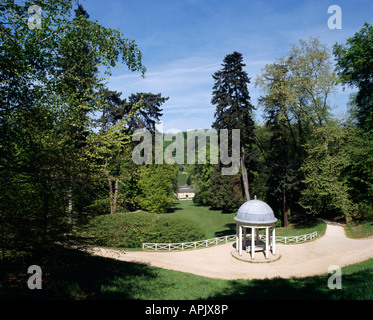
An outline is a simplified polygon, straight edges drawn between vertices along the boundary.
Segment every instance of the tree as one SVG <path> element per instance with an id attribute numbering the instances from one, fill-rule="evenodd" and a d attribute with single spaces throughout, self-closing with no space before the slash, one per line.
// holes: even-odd
<path id="1" fill-rule="evenodd" d="M 90 142 L 94 147 L 89 153 L 95 160 L 97 167 L 95 171 L 97 180 L 106 180 L 108 187 L 108 197 L 110 209 L 110 214 L 114 214 L 117 212 L 119 193 L 119 183 L 131 174 L 134 165 L 131 158 L 131 142 L 130 135 L 124 129 L 127 119 L 124 118 L 113 126 L 108 127 L 107 130 L 96 133 L 92 133 L 90 136 Z"/>
<path id="2" fill-rule="evenodd" d="M 287 74 L 288 70 L 286 65 L 280 65 L 275 64 L 266 66 L 265 70 L 261 76 L 257 78 L 256 83 L 264 88 L 267 95 L 260 98 L 259 103 L 264 106 L 264 110 L 267 121 L 266 125 L 269 127 L 272 135 L 270 140 L 269 151 L 266 158 L 267 168 L 267 180 L 268 200 L 275 208 L 279 207 L 278 199 L 282 198 L 282 224 L 284 227 L 288 226 L 288 213 L 289 201 L 287 201 L 289 189 L 294 186 L 296 180 L 296 167 L 294 166 L 297 158 L 295 154 L 297 143 L 295 139 L 289 116 L 289 88 L 287 85 Z M 294 146 L 291 147 L 288 136 L 288 132 L 292 132 Z"/>
<path id="3" fill-rule="evenodd" d="M 221 70 L 218 71 L 212 76 L 215 81 L 213 88 L 213 96 L 211 101 L 212 105 L 216 105 L 215 120 L 212 127 L 216 129 L 226 129 L 230 130 L 235 129 L 240 129 L 240 160 L 242 179 L 246 199 L 250 200 L 249 182 L 246 164 L 248 161 L 250 168 L 254 162 L 248 157 L 250 154 L 250 148 L 254 141 L 254 122 L 252 118 L 252 112 L 255 108 L 251 103 L 247 85 L 251 82 L 247 74 L 243 69 L 245 65 L 243 61 L 242 53 L 235 52 L 232 54 L 228 54 L 224 59 Z"/>
<path id="4" fill-rule="evenodd" d="M 103 113 L 99 121 L 102 135 L 122 121 L 122 129 L 125 138 L 136 129 L 145 128 L 154 134 L 155 128 L 155 123 L 162 114 L 161 106 L 168 98 L 161 97 L 161 94 L 143 93 L 132 94 L 129 98 L 129 102 L 125 99 L 121 99 L 121 93 L 104 89 L 104 100 Z M 117 203 L 120 196 L 120 185 L 124 180 L 128 180 L 129 176 L 136 176 L 137 167 L 130 158 L 131 153 L 127 147 L 123 147 L 105 149 L 105 170 L 103 171 L 108 184 L 110 204 L 110 213 L 116 213 Z"/>
<path id="5" fill-rule="evenodd" d="M 210 188 L 211 184 L 211 177 L 210 175 L 214 169 L 214 165 L 209 163 L 204 164 L 198 164 L 188 165 L 187 168 L 189 175 L 191 178 L 192 182 L 195 186 L 195 195 L 192 202 L 198 203 L 202 205 L 209 205 L 209 199 L 208 192 Z"/>
<path id="6" fill-rule="evenodd" d="M 351 213 L 353 213 L 356 207 L 351 198 L 350 194 L 351 188 L 347 177 L 346 172 L 350 163 L 350 156 L 348 152 L 348 146 L 353 142 L 353 136 L 349 130 L 341 128 L 340 124 L 330 120 L 325 127 L 316 128 L 313 132 L 313 138 L 308 141 L 306 145 L 306 149 L 308 156 L 302 167 L 305 174 L 304 182 L 306 187 L 302 192 L 300 203 L 309 213 L 316 214 L 328 214 L 333 216 L 342 214 L 347 222 L 351 222 Z M 327 143 L 325 140 L 327 136 Z"/>
<path id="7" fill-rule="evenodd" d="M 211 177 L 210 175 L 214 169 L 214 164 L 211 163 L 211 154 L 210 152 L 211 142 L 209 137 L 206 138 L 206 143 L 202 143 L 201 140 L 197 139 L 197 143 L 195 145 L 195 149 L 190 151 L 194 152 L 195 159 L 194 160 L 195 164 L 187 164 L 186 169 L 189 175 L 189 179 L 195 187 L 195 195 L 193 198 L 193 202 L 198 203 L 202 205 L 209 205 L 209 199 L 208 192 L 210 188 L 211 184 Z M 202 164 L 198 163 L 198 158 L 200 154 L 205 155 L 206 163 Z M 185 142 L 185 147 L 191 142 L 190 139 L 196 139 L 192 136 L 190 137 L 186 137 Z"/>
<path id="8" fill-rule="evenodd" d="M 104 89 L 103 93 L 105 102 L 103 113 L 99 122 L 101 123 L 101 130 L 105 130 L 106 126 L 114 125 L 124 117 L 128 118 L 126 129 L 129 133 L 136 129 L 144 128 L 153 133 L 155 132 L 155 122 L 159 121 L 162 114 L 161 106 L 170 98 L 166 97 L 162 97 L 161 94 L 145 93 L 140 93 L 132 94 L 126 99 L 121 99 L 121 93 L 119 92 Z"/>
<path id="9" fill-rule="evenodd" d="M 354 98 L 357 106 L 356 113 L 359 125 L 363 130 L 371 135 L 373 131 L 373 26 L 367 23 L 365 23 L 362 29 L 353 36 L 348 39 L 344 45 L 335 43 L 333 52 L 336 58 L 337 63 L 336 68 L 340 77 L 342 84 L 358 88 L 358 92 Z"/>
<path id="10" fill-rule="evenodd" d="M 289 205 L 288 198 L 292 199 L 292 207 L 297 206 L 302 188 L 307 188 L 305 176 L 306 172 L 299 169 L 307 158 L 307 153 L 304 147 L 309 140 L 317 139 L 310 134 L 314 130 L 324 134 L 322 142 L 326 145 L 323 150 L 327 152 L 329 143 L 328 130 L 329 122 L 331 118 L 330 113 L 329 97 L 336 91 L 337 76 L 330 66 L 330 55 L 326 46 L 322 44 L 315 38 L 311 38 L 307 41 L 301 39 L 298 46 L 294 45 L 287 55 L 276 60 L 274 64 L 267 65 L 260 76 L 256 80 L 256 85 L 260 86 L 265 94 L 259 101 L 264 107 L 268 125 L 271 129 L 272 135 L 267 159 L 268 175 L 267 185 L 276 199 L 282 199 L 283 225 L 287 224 L 287 217 L 286 212 Z"/>
<path id="11" fill-rule="evenodd" d="M 72 6 L 70 1 L 57 0 L 51 1 L 37 1 L 43 12 L 41 29 L 30 29 L 27 24 L 29 7 L 36 3 L 26 0 L 22 5 L 8 0 L 0 8 L 0 67 L 0 76 L 2 80 L 0 84 L 0 145 L 2 157 L 0 157 L 0 220 L 0 246 L 14 252 L 49 243 L 68 234 L 66 214 L 67 200 L 72 181 L 76 186 L 87 181 L 96 166 L 93 162 L 90 153 L 94 148 L 88 138 L 92 129 L 92 119 L 88 116 L 99 109 L 100 104 L 92 101 L 100 101 L 99 89 L 103 87 L 102 80 L 96 72 L 99 65 L 103 66 L 106 74 L 110 74 L 110 70 L 120 59 L 131 71 L 146 71 L 141 63 L 141 54 L 134 41 L 127 41 L 119 31 L 107 28 L 86 19 L 84 14 L 74 19 L 70 18 Z"/>
<path id="12" fill-rule="evenodd" d="M 148 211 L 156 213 L 165 213 L 170 207 L 174 199 L 177 188 L 177 178 L 178 170 L 177 165 L 159 164 L 153 164 L 149 165 L 143 165 L 140 169 L 138 183 L 141 194 L 136 198 L 141 208 Z"/>
<path id="13" fill-rule="evenodd" d="M 373 125 L 373 82 L 372 78 L 373 58 L 373 26 L 367 23 L 365 23 L 362 29 L 353 36 L 348 39 L 345 44 L 335 44 L 333 48 L 336 61 L 336 69 L 340 77 L 342 84 L 357 88 L 357 92 L 350 95 L 350 113 L 352 117 L 352 126 L 355 127 L 355 140 L 349 146 L 351 158 L 348 176 L 352 186 L 351 193 L 355 201 L 359 206 L 369 208 L 362 211 L 372 211 L 373 205 L 372 198 L 373 184 L 372 167 Z"/>
<path id="14" fill-rule="evenodd" d="M 207 196 L 208 204 L 214 209 L 221 210 L 226 213 L 231 212 L 236 209 L 244 202 L 243 198 L 243 194 L 241 186 L 242 185 L 241 180 L 239 175 L 221 175 L 221 165 L 215 165 L 213 170 L 210 175 L 211 183 L 210 187 L 207 192 Z"/>
<path id="15" fill-rule="evenodd" d="M 160 120 L 160 117 L 163 116 L 161 106 L 170 98 L 166 97 L 162 97 L 161 93 L 157 94 L 149 93 L 135 93 L 137 94 L 132 94 L 128 97 L 128 101 L 125 105 L 127 112 L 133 112 L 134 116 L 130 118 L 129 124 L 129 129 L 132 130 L 142 128 L 149 130 L 153 134 L 155 131 L 155 123 Z"/>

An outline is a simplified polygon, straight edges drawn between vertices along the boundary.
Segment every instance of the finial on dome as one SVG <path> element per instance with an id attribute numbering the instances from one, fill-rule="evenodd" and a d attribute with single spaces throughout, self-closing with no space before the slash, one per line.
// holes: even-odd
<path id="1" fill-rule="evenodd" d="M 257 200 L 257 196 L 255 194 L 254 199 Z"/>

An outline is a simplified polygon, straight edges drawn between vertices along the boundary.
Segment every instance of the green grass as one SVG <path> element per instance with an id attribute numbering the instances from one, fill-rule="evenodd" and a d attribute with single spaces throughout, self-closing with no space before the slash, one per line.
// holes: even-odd
<path id="1" fill-rule="evenodd" d="M 168 214 L 156 214 L 145 212 L 119 213 L 112 215 L 101 215 L 91 219 L 88 224 L 77 230 L 76 235 L 83 241 L 90 244 L 106 247 L 115 248 L 141 249 L 142 243 L 146 242 L 159 243 L 171 243 L 188 242 L 235 234 L 236 230 L 236 224 L 234 218 L 237 213 L 223 213 L 218 210 L 211 210 L 207 207 L 201 206 L 190 201 L 181 201 L 175 203 L 172 209 Z M 276 227 L 276 234 L 282 236 L 289 236 L 300 235 L 318 231 L 319 236 L 324 235 L 326 228 L 326 224 L 321 221 L 307 217 L 307 219 L 294 219 L 288 228 Z"/>
<path id="2" fill-rule="evenodd" d="M 111 299 L 130 300 L 134 299 L 157 300 L 177 300 L 222 299 L 243 299 L 247 300 L 262 299 L 350 299 L 373 299 L 373 259 L 354 265 L 342 268 L 342 290 L 330 290 L 326 284 L 330 275 L 326 274 L 312 277 L 284 279 L 278 278 L 270 280 L 223 280 L 206 278 L 190 274 L 157 268 L 142 264 L 136 264 L 99 257 L 60 247 L 54 247 L 47 250 L 34 253 L 31 258 L 13 262 L 0 261 L 0 273 L 6 277 L 0 277 L 0 299 Z M 42 290 L 28 290 L 27 285 L 28 276 L 25 271 L 31 263 L 41 266 L 43 274 L 42 282 L 43 286 Z"/>
<path id="3" fill-rule="evenodd" d="M 236 230 L 236 224 L 234 218 L 236 216 L 236 212 L 232 213 L 223 213 L 219 210 L 211 210 L 207 207 L 201 206 L 190 200 L 186 201 L 175 202 L 172 212 L 168 214 L 177 217 L 186 217 L 198 223 L 205 232 L 207 238 L 212 238 L 227 235 L 235 234 Z M 314 219 L 311 217 L 307 217 L 307 220 L 301 219 L 293 219 L 294 221 L 287 227 L 276 227 L 276 235 L 281 236 L 293 236 L 311 233 L 317 230 L 320 237 L 326 232 L 326 224 L 319 220 Z"/>
<path id="4" fill-rule="evenodd" d="M 373 259 L 342 268 L 342 290 L 330 290 L 327 285 L 329 274 L 304 278 L 261 280 L 226 280 L 212 279 L 186 273 L 162 269 L 142 264 L 129 263 L 96 256 L 58 246 L 54 247 L 33 253 L 32 256 L 17 257 L 12 261 L 0 260 L 0 299 L 74 299 L 167 300 L 188 300 L 243 299 L 247 300 L 266 299 L 323 299 L 342 300 L 373 299 Z M 226 214 L 197 205 L 190 201 L 183 201 L 175 204 L 173 211 L 163 216 L 169 219 L 176 219 L 188 218 L 201 226 L 207 238 L 235 232 L 234 213 Z M 325 224 L 313 219 L 306 221 L 293 221 L 289 228 L 276 228 L 277 234 L 284 235 L 293 235 L 325 230 Z M 27 285 L 28 274 L 24 271 L 32 264 L 41 266 L 43 274 L 43 290 L 28 290 Z M 103 219 L 104 231 L 116 225 L 111 222 L 117 220 L 122 224 L 121 218 L 118 214 L 107 226 L 108 220 Z M 144 216 L 160 217 L 156 215 L 140 213 Z"/>
<path id="5" fill-rule="evenodd" d="M 177 177 L 178 181 L 178 187 L 180 187 L 187 184 L 187 174 L 179 172 Z"/>
<path id="6" fill-rule="evenodd" d="M 312 232 L 317 231 L 319 237 L 324 235 L 326 231 L 326 223 L 320 220 L 315 219 L 312 217 L 306 217 L 306 219 L 302 218 L 291 222 L 288 227 L 276 227 L 276 235 L 281 236 L 294 236 L 312 233 Z"/>
<path id="7" fill-rule="evenodd" d="M 345 226 L 345 230 L 346 234 L 349 238 L 353 238 L 357 239 L 371 237 L 373 236 L 373 221 L 368 221 L 368 222 L 349 224 Z"/>
<path id="8" fill-rule="evenodd" d="M 196 222 L 205 232 L 205 238 L 211 238 L 219 236 L 234 234 L 235 232 L 235 220 L 233 219 L 237 213 L 225 214 L 218 210 L 211 210 L 207 207 L 201 206 L 192 202 L 192 200 L 183 201 L 175 202 L 172 212 L 167 215 L 174 217 L 182 217 L 190 219 Z"/>

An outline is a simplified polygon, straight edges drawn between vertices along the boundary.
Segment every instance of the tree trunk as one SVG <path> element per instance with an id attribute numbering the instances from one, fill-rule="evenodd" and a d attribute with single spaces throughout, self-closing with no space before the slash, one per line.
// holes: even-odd
<path id="1" fill-rule="evenodd" d="M 286 188 L 284 185 L 283 190 L 283 227 L 287 227 L 288 225 L 288 219 L 286 207 Z"/>
<path id="2" fill-rule="evenodd" d="M 119 190 L 119 181 L 120 180 L 116 179 L 114 185 L 114 191 L 113 188 L 113 183 L 109 177 L 107 179 L 109 186 L 109 190 L 110 208 L 110 212 L 111 214 L 115 214 L 117 209 L 117 201 Z"/>
<path id="3" fill-rule="evenodd" d="M 113 200 L 113 214 L 115 214 L 117 210 L 117 201 L 119 190 L 119 181 L 117 178 L 115 181 L 115 186 Z"/>
<path id="4" fill-rule="evenodd" d="M 72 222 L 72 212 L 73 208 L 72 193 L 72 187 L 70 187 L 68 193 L 68 222 L 71 226 Z"/>
<path id="5" fill-rule="evenodd" d="M 113 191 L 113 183 L 111 180 L 109 172 L 107 170 L 107 165 L 108 163 L 106 158 L 105 169 L 104 171 L 107 178 L 107 180 L 109 188 L 109 194 L 110 210 L 110 214 L 115 214 L 116 212 L 117 203 L 117 199 L 119 187 L 119 179 L 115 180 L 115 186 Z"/>
<path id="6" fill-rule="evenodd" d="M 48 221 L 49 203 L 49 191 L 46 187 L 44 190 L 43 201 L 43 216 L 44 232 L 42 236 L 45 240 L 48 232 Z"/>
<path id="7" fill-rule="evenodd" d="M 283 227 L 287 227 L 288 225 L 288 219 L 286 207 L 286 166 L 285 167 L 285 181 L 283 187 L 283 195 L 282 193 L 283 201 Z M 283 129 L 283 138 L 282 136 L 283 142 L 283 152 L 286 156 L 287 154 L 287 146 L 286 131 L 286 127 L 284 124 Z M 288 162 L 286 158 L 286 164 Z M 286 157 L 287 159 L 287 156 Z"/>
<path id="8" fill-rule="evenodd" d="M 110 209 L 110 213 L 113 214 L 114 214 L 113 199 L 113 189 L 112 182 L 109 177 L 108 175 L 107 179 L 109 187 L 109 193 Z"/>
<path id="9" fill-rule="evenodd" d="M 249 185 L 247 172 L 244 160 L 245 159 L 244 148 L 242 145 L 241 150 L 242 151 L 241 158 L 241 170 L 242 178 L 244 186 L 244 189 L 247 201 L 251 200 L 250 199 Z"/>
<path id="10" fill-rule="evenodd" d="M 352 220 L 351 215 L 347 212 L 345 212 L 344 215 L 346 223 L 347 224 L 351 224 Z"/>

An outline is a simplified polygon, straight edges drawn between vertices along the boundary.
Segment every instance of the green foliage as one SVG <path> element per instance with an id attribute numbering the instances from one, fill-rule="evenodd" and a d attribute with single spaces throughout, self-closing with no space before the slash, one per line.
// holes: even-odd
<path id="1" fill-rule="evenodd" d="M 103 27 L 99 23 L 90 21 L 80 12 L 76 18 L 71 18 L 72 2 L 63 0 L 43 1 L 24 1 L 21 5 L 10 0 L 0 6 L 0 79 L 0 146 L 1 150 L 0 169 L 0 246 L 14 251 L 23 250 L 64 238 L 69 232 L 69 197 L 76 198 L 71 191 L 91 183 L 97 166 L 94 149 L 95 140 L 89 138 L 94 124 L 90 117 L 93 111 L 100 111 L 101 103 L 100 90 L 103 86 L 103 80 L 98 74 L 99 65 L 107 75 L 120 59 L 130 70 L 146 72 L 141 62 L 141 54 L 135 43 L 124 38 L 119 31 Z M 30 29 L 27 24 L 28 18 L 28 7 L 38 4 L 43 12 L 41 29 Z"/>
<path id="2" fill-rule="evenodd" d="M 178 169 L 176 165 L 158 164 L 151 165 L 145 165 L 140 169 L 138 183 L 140 194 L 137 198 L 138 203 L 143 210 L 158 213 L 164 213 L 169 209 L 174 199 L 174 195 L 177 190 L 177 179 Z"/>
<path id="3" fill-rule="evenodd" d="M 348 129 L 351 138 L 346 146 L 346 150 L 349 160 L 348 167 L 345 173 L 351 188 L 350 193 L 352 199 L 358 206 L 357 211 L 364 217 L 372 216 L 373 212 L 373 140 L 364 133 L 361 132 L 362 130 L 350 125 Z"/>
<path id="4" fill-rule="evenodd" d="M 241 131 L 242 139 L 246 140 L 252 137 L 254 123 L 251 117 L 254 107 L 251 103 L 247 86 L 250 82 L 250 79 L 247 74 L 242 68 L 246 66 L 243 62 L 243 58 L 241 53 L 235 52 L 224 57 L 223 68 L 215 73 L 212 77 L 215 81 L 213 89 L 213 96 L 211 103 L 216 106 L 215 119 L 212 127 L 216 129 L 240 129 Z"/>
<path id="5" fill-rule="evenodd" d="M 330 64 L 330 54 L 328 48 L 315 38 L 311 38 L 307 41 L 301 39 L 298 45 L 293 45 L 290 51 L 286 56 L 278 58 L 275 63 L 266 66 L 262 73 L 256 80 L 256 85 L 261 87 L 265 94 L 259 98 L 259 102 L 264 108 L 267 122 L 265 126 L 269 129 L 270 138 L 264 141 L 258 141 L 260 150 L 264 155 L 267 192 L 266 196 L 267 200 L 276 212 L 282 211 L 283 225 L 287 225 L 287 215 L 289 210 L 297 211 L 302 210 L 299 201 L 302 191 L 306 186 L 301 168 L 306 158 L 305 144 L 314 139 L 309 133 L 320 127 L 324 127 L 330 118 L 330 108 L 328 101 L 330 94 L 336 92 L 336 83 L 338 79 Z"/>
<path id="6" fill-rule="evenodd" d="M 189 219 L 185 218 L 168 216 L 142 212 L 118 213 L 114 215 L 100 215 L 90 220 L 88 224 L 80 231 L 80 235 L 86 238 L 86 242 L 97 245 L 111 247 L 136 248 L 141 248 L 144 242 L 166 243 L 170 242 L 173 243 L 195 241 L 203 239 L 204 233 L 200 227 L 196 223 Z"/>
<path id="7" fill-rule="evenodd" d="M 359 126 L 367 132 L 372 132 L 373 128 L 373 70 L 373 26 L 366 22 L 363 28 L 352 37 L 348 38 L 344 45 L 340 44 L 334 45 L 334 52 L 337 62 L 336 68 L 341 78 L 342 83 L 351 86 L 358 87 L 358 94 L 354 97 L 357 107 L 356 115 L 359 122 Z"/>
<path id="8" fill-rule="evenodd" d="M 133 94 L 128 97 L 128 101 L 120 98 L 121 94 L 120 92 L 112 91 L 105 89 L 103 93 L 106 104 L 103 109 L 103 113 L 99 121 L 103 130 L 108 126 L 117 124 L 122 118 L 127 118 L 126 131 L 131 132 L 136 129 L 140 129 L 144 128 L 153 133 L 155 130 L 155 123 L 162 115 L 160 106 L 167 101 L 169 97 L 163 98 L 161 94 L 143 93 L 139 93 Z"/>
<path id="9" fill-rule="evenodd" d="M 288 75 L 289 67 L 285 64 L 273 64 L 267 65 L 262 75 L 256 79 L 256 83 L 262 87 L 266 94 L 259 99 L 259 103 L 264 106 L 266 122 L 264 128 L 268 130 L 270 134 L 270 138 L 267 144 L 269 154 L 266 154 L 265 163 L 267 178 L 267 192 L 266 197 L 268 202 L 275 212 L 282 211 L 282 226 L 288 226 L 287 215 L 288 208 L 294 208 L 296 200 L 299 196 L 298 194 L 300 178 L 299 169 L 301 160 L 299 155 L 301 151 L 300 141 L 296 126 L 292 123 L 291 118 L 293 117 L 292 110 L 290 76 Z"/>
<path id="10" fill-rule="evenodd" d="M 319 128 L 314 130 L 313 137 L 306 145 L 306 149 L 308 156 L 302 167 L 305 177 L 304 183 L 306 188 L 302 191 L 300 203 L 305 209 L 314 214 L 319 214 L 344 215 L 346 221 L 350 221 L 350 215 L 356 208 L 350 196 L 350 187 L 345 172 L 350 162 L 349 154 L 346 149 L 351 142 L 353 138 L 349 130 L 341 128 L 337 123 L 329 121 L 325 127 Z"/>
<path id="11" fill-rule="evenodd" d="M 210 175 L 214 169 L 214 165 L 208 163 L 203 165 L 199 164 L 191 165 L 188 170 L 192 180 L 196 188 L 195 192 L 195 196 L 193 199 L 194 202 L 204 205 L 208 205 L 209 201 L 208 196 L 208 191 L 210 187 L 211 183 L 211 179 Z"/>
<path id="12" fill-rule="evenodd" d="M 255 109 L 251 102 L 248 87 L 250 80 L 247 73 L 243 68 L 246 66 L 243 62 L 242 53 L 234 52 L 225 56 L 221 69 L 213 74 L 214 83 L 211 103 L 217 107 L 214 116 L 215 120 L 211 127 L 215 129 L 228 129 L 231 137 L 231 129 L 240 129 L 240 160 L 243 188 L 247 200 L 250 200 L 249 179 L 246 166 L 253 170 L 255 167 L 255 159 L 250 157 L 253 141 L 254 143 L 254 122 L 252 116 L 253 110 Z"/>
<path id="13" fill-rule="evenodd" d="M 239 207 L 244 201 L 243 192 L 241 186 L 241 181 L 239 175 L 221 175 L 221 165 L 214 165 L 214 171 L 210 174 L 211 182 L 210 187 L 207 192 L 207 197 L 208 203 L 212 209 L 218 210 L 222 210 L 224 212 L 231 212 L 239 208 Z"/>
<path id="14" fill-rule="evenodd" d="M 195 188 L 195 195 L 193 199 L 194 202 L 204 205 L 208 205 L 208 197 L 207 193 L 211 184 L 211 180 L 210 175 L 214 168 L 214 164 L 211 164 L 210 153 L 210 138 L 206 138 L 206 144 L 200 143 L 199 138 L 195 145 L 196 147 L 194 151 L 195 155 L 194 164 L 189 164 L 184 168 L 188 173 L 188 179 L 192 184 Z M 206 164 L 201 164 L 198 159 L 200 155 L 204 156 L 204 152 L 206 156 Z M 185 139 L 185 146 L 191 140 Z"/>

